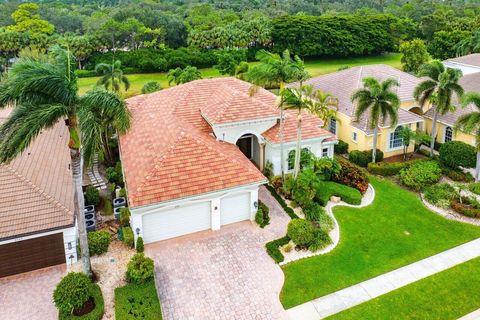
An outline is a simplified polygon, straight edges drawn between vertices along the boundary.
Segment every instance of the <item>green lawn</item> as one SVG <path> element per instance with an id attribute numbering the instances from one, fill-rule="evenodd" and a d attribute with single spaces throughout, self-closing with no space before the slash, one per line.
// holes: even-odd
<path id="1" fill-rule="evenodd" d="M 156 289 L 155 282 L 152 280 L 144 284 L 128 284 L 122 287 L 115 289 L 115 319 L 120 320 L 149 319 L 147 320 L 162 320 L 161 308 Z"/>
<path id="2" fill-rule="evenodd" d="M 392 320 L 399 319 L 456 319 L 475 310 L 480 308 L 480 278 L 478 274 L 480 267 L 480 257 L 472 260 L 399 289 L 328 318 L 333 320 L 362 319 L 388 319 Z"/>
<path id="3" fill-rule="evenodd" d="M 334 213 L 340 225 L 340 242 L 334 250 L 328 254 L 300 260 L 284 266 L 285 282 L 281 294 L 281 301 L 286 309 L 368 279 L 427 257 L 455 246 L 480 237 L 480 228 L 470 225 L 448 220 L 426 209 L 416 194 L 403 189 L 390 181 L 371 178 L 371 182 L 376 191 L 376 197 L 373 204 L 367 207 L 358 209 L 345 207 L 335 207 Z"/>
<path id="4" fill-rule="evenodd" d="M 304 63 L 311 76 L 316 76 L 337 71 L 340 67 L 347 66 L 355 66 L 382 63 L 387 64 L 397 68 L 401 67 L 400 59 L 402 54 L 395 53 L 393 54 L 389 54 L 377 56 L 358 57 L 350 58 L 331 59 L 309 60 Z M 163 88 L 169 87 L 166 73 L 150 73 L 148 74 L 135 74 L 127 75 L 131 83 L 131 87 L 124 95 L 128 97 L 140 94 L 141 89 L 146 82 L 153 81 L 159 82 Z M 89 78 L 83 78 L 79 79 L 79 87 L 80 94 L 83 94 L 90 89 L 94 88 L 99 77 L 91 77 Z M 218 70 L 211 68 L 201 70 L 204 78 L 217 77 L 221 76 L 218 71 Z"/>

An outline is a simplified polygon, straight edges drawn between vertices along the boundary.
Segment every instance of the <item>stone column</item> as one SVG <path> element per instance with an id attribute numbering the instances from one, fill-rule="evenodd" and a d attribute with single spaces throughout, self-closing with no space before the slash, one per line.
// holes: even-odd
<path id="1" fill-rule="evenodd" d="M 264 157 L 265 147 L 265 143 L 260 143 L 260 162 L 259 167 L 261 172 L 262 171 L 263 173 L 264 165 Z"/>

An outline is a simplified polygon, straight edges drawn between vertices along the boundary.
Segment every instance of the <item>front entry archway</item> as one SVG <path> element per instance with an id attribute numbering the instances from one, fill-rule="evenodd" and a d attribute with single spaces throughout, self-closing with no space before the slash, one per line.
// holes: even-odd
<path id="1" fill-rule="evenodd" d="M 261 152 L 262 154 L 262 149 L 260 145 L 259 141 L 256 135 L 252 134 L 244 134 L 237 140 L 236 144 L 242 153 L 258 167 L 263 168 L 261 163 L 263 158 Z"/>

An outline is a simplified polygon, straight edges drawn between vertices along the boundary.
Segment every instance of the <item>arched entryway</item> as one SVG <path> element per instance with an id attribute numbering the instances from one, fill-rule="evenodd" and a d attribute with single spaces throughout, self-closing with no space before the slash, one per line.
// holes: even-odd
<path id="1" fill-rule="evenodd" d="M 242 153 L 258 167 L 258 168 L 263 169 L 263 149 L 261 145 L 257 136 L 253 134 L 248 133 L 243 135 L 237 140 L 236 144 Z"/>

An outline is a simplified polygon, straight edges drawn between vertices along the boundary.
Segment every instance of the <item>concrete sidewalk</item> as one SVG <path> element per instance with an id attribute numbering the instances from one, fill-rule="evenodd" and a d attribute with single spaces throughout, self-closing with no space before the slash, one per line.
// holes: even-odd
<path id="1" fill-rule="evenodd" d="M 290 309 L 287 312 L 291 320 L 317 320 L 340 312 L 407 285 L 465 262 L 480 256 L 480 238 L 411 264 L 368 280 L 311 301 Z M 478 319 L 476 318 L 465 318 L 468 319 Z"/>

